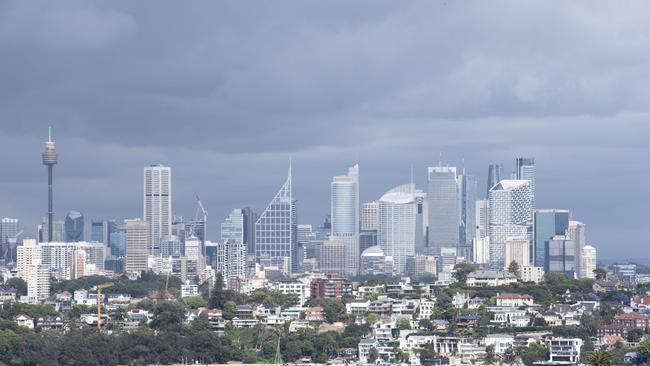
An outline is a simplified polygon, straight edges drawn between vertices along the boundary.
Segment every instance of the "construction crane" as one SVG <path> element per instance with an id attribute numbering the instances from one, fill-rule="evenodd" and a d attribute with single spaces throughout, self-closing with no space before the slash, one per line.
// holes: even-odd
<path id="1" fill-rule="evenodd" d="M 115 284 L 108 282 L 110 283 L 106 283 L 96 286 L 97 292 L 97 328 L 99 332 L 101 329 L 101 290 L 105 288 L 111 287 Z"/>

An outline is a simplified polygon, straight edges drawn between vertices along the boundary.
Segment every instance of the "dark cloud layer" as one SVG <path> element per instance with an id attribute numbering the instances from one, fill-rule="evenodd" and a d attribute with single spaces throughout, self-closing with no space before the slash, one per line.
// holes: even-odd
<path id="1" fill-rule="evenodd" d="M 209 1 L 184 4 L 163 1 L 37 2 L 0 2 L 0 185 L 0 215 L 20 218 L 33 236 L 36 223 L 46 210 L 45 168 L 39 163 L 48 125 L 53 125 L 60 157 L 56 171 L 55 204 L 59 218 L 72 209 L 79 209 L 89 218 L 121 218 L 141 215 L 142 166 L 159 162 L 173 166 L 175 214 L 193 216 L 195 193 L 201 196 L 209 210 L 213 237 L 222 218 L 234 207 L 248 205 L 261 211 L 284 180 L 290 154 L 294 161 L 294 185 L 302 222 L 317 224 L 329 210 L 329 179 L 359 160 L 363 200 L 375 199 L 392 186 L 408 181 L 412 164 L 419 184 L 424 185 L 426 166 L 437 162 L 440 150 L 446 162 L 461 165 L 484 178 L 488 162 L 511 164 L 516 155 L 536 156 L 538 167 L 538 206 L 573 209 L 575 218 L 588 223 L 588 239 L 604 257 L 634 256 L 648 244 L 640 229 L 647 223 L 649 136 L 650 27 L 647 2 L 550 2 L 329 2 L 295 1 L 267 2 Z"/>

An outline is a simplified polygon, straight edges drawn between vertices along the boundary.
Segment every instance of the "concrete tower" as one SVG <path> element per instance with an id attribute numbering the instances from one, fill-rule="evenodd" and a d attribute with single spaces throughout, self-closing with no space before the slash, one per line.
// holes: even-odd
<path id="1" fill-rule="evenodd" d="M 48 174 L 48 234 L 47 241 L 52 242 L 53 224 L 53 166 L 58 163 L 58 155 L 55 149 L 55 144 L 52 138 L 51 131 L 51 127 L 49 127 L 48 132 L 48 140 L 45 144 L 45 150 L 42 154 L 42 160 L 43 164 L 47 166 Z"/>

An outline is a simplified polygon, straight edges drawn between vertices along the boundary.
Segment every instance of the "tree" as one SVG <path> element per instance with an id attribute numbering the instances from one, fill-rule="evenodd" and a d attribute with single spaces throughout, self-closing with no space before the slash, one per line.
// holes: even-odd
<path id="1" fill-rule="evenodd" d="M 9 279 L 5 284 L 9 287 L 15 288 L 17 292 L 18 297 L 27 295 L 27 283 L 21 278 L 17 277 Z"/>
<path id="2" fill-rule="evenodd" d="M 509 272 L 518 277 L 520 276 L 520 270 L 519 266 L 517 262 L 513 260 L 514 261 L 511 261 L 508 267 L 508 272 Z"/>
<path id="3" fill-rule="evenodd" d="M 641 341 L 638 346 L 636 350 L 637 354 L 637 359 L 635 362 L 636 364 L 640 364 L 645 362 L 650 361 L 650 339 L 646 339 L 642 341 Z"/>
<path id="4" fill-rule="evenodd" d="M 644 333 L 643 329 L 639 328 L 634 328 L 628 331 L 627 340 L 629 342 L 639 342 L 642 338 L 644 334 Z"/>
<path id="5" fill-rule="evenodd" d="M 467 278 L 467 275 L 475 270 L 475 269 L 471 264 L 464 262 L 456 264 L 453 268 L 454 272 L 453 276 L 458 282 L 465 283 Z"/>
<path id="6" fill-rule="evenodd" d="M 437 353 L 435 352 L 434 345 L 432 344 L 425 344 L 419 351 L 420 364 L 425 364 L 430 362 L 430 361 L 436 357 L 437 357 Z"/>
<path id="7" fill-rule="evenodd" d="M 173 301 L 162 301 L 157 303 L 154 309 L 154 317 L 151 326 L 156 329 L 167 330 L 179 330 L 185 318 L 185 309 L 180 303 Z"/>
<path id="8" fill-rule="evenodd" d="M 596 350 L 589 353 L 587 357 L 587 361 L 590 365 L 597 366 L 608 366 L 612 363 L 613 358 L 612 354 L 606 351 L 602 350 Z"/>
<path id="9" fill-rule="evenodd" d="M 607 270 L 601 267 L 598 267 L 593 271 L 596 277 L 596 279 L 601 280 L 607 279 L 606 278 L 607 274 Z"/>
<path id="10" fill-rule="evenodd" d="M 210 308 L 214 308 L 223 309 L 226 302 L 226 298 L 224 292 L 224 284 L 223 277 L 221 273 L 217 273 L 215 278 L 215 282 L 212 294 L 209 300 L 209 304 Z"/>
<path id="11" fill-rule="evenodd" d="M 379 317 L 378 315 L 374 313 L 371 313 L 367 315 L 367 323 L 371 326 L 372 326 L 379 321 Z"/>
<path id="12" fill-rule="evenodd" d="M 379 358 L 379 354 L 378 350 L 374 347 L 373 347 L 369 350 L 369 354 L 368 359 L 369 363 L 373 363 L 373 365 L 378 358 Z"/>
<path id="13" fill-rule="evenodd" d="M 536 342 L 529 346 L 521 349 L 519 353 L 523 363 L 527 366 L 533 366 L 534 362 L 538 361 L 542 361 L 547 359 L 547 350 L 538 343 Z"/>
<path id="14" fill-rule="evenodd" d="M 496 361 L 495 345 L 493 344 L 486 346 L 486 350 L 485 361 L 487 364 L 491 364 Z"/>
<path id="15" fill-rule="evenodd" d="M 206 301 L 201 297 L 199 296 L 191 296 L 193 297 L 188 297 L 183 300 L 183 303 L 184 301 L 186 307 L 190 309 L 197 309 L 202 307 L 206 307 L 208 305 Z"/>
<path id="16" fill-rule="evenodd" d="M 402 318 L 398 320 L 396 326 L 397 324 L 398 329 L 403 330 L 409 330 L 411 329 L 410 320 L 406 318 Z"/>

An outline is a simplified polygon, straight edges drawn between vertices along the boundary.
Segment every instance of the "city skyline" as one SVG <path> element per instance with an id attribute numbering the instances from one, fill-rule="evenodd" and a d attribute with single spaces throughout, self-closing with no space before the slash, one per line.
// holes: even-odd
<path id="1" fill-rule="evenodd" d="M 637 3 L 615 9 L 598 3 L 586 9 L 578 4 L 478 4 L 470 13 L 460 4 L 417 2 L 400 6 L 383 2 L 368 4 L 346 4 L 344 13 L 322 6 L 261 4 L 252 10 L 237 4 L 204 4 L 203 11 L 160 4 L 155 7 L 134 3 L 99 4 L 80 2 L 36 6 L 15 2 L 5 6 L 6 27 L 0 30 L 2 93 L 5 107 L 0 113 L 0 149 L 3 177 L 0 187 L 0 216 L 20 218 L 30 237 L 43 215 L 45 173 L 39 157 L 50 124 L 61 161 L 54 167 L 55 215 L 60 221 L 68 211 L 79 210 L 88 219 L 140 217 L 138 181 L 143 166 L 160 163 L 174 168 L 174 212 L 192 218 L 197 193 L 212 214 L 210 221 L 215 228 L 234 207 L 250 206 L 260 212 L 281 178 L 289 155 L 294 155 L 295 193 L 299 201 L 301 223 L 320 224 L 328 211 L 328 196 L 330 178 L 359 161 L 363 171 L 361 202 L 377 199 L 389 188 L 407 181 L 413 164 L 417 187 L 424 188 L 426 167 L 435 165 L 442 150 L 444 162 L 460 168 L 464 157 L 466 171 L 479 177 L 479 196 L 485 193 L 488 164 L 504 164 L 504 178 L 510 177 L 514 157 L 534 157 L 536 165 L 535 207 L 567 209 L 589 225 L 589 236 L 603 258 L 630 257 L 642 246 L 634 231 L 648 220 L 644 203 L 650 199 L 645 183 L 650 178 L 642 167 L 650 157 L 645 141 L 650 131 L 645 74 L 647 69 L 645 39 L 631 40 L 650 27 L 638 14 L 647 13 L 647 3 Z M 604 17 L 621 26 L 615 33 L 604 27 Z M 128 63 L 116 62 L 116 55 L 130 55 Z M 610 188 L 625 181 L 625 188 L 614 193 Z M 479 31 L 477 24 L 493 30 L 489 34 Z M 105 26 L 88 29 L 83 25 L 100 23 Z M 319 52 L 306 53 L 313 45 Z M 530 24 L 552 24 L 534 28 Z"/>

